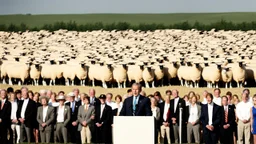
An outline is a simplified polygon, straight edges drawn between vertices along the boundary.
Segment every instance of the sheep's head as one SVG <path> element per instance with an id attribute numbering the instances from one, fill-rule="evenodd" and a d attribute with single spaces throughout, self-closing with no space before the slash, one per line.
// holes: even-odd
<path id="1" fill-rule="evenodd" d="M 239 66 L 239 67 L 243 67 L 243 62 L 241 61 L 238 62 Z"/>
<path id="2" fill-rule="evenodd" d="M 147 69 L 149 72 L 152 70 L 151 66 L 148 66 Z"/>
<path id="3" fill-rule="evenodd" d="M 108 69 L 111 69 L 112 68 L 112 64 L 108 63 L 110 64 L 107 64 Z"/>
<path id="4" fill-rule="evenodd" d="M 100 66 L 104 66 L 104 62 L 99 62 Z"/>
<path id="5" fill-rule="evenodd" d="M 13 58 L 15 59 L 15 61 L 19 62 L 20 60 L 20 58 L 18 57 Z"/>
<path id="6" fill-rule="evenodd" d="M 91 60 L 91 64 L 93 65 L 97 63 L 96 62 L 95 60 Z"/>
<path id="7" fill-rule="evenodd" d="M 35 67 L 38 71 L 40 68 L 40 64 L 36 63 L 35 66 Z"/>
<path id="8" fill-rule="evenodd" d="M 194 64 L 196 68 L 200 68 L 200 63 L 196 62 Z"/>
<path id="9" fill-rule="evenodd" d="M 172 63 L 175 68 L 178 68 L 178 64 L 177 61 L 173 61 Z"/>
<path id="10" fill-rule="evenodd" d="M 127 69 L 127 64 L 122 64 L 122 67 L 125 69 Z"/>
<path id="11" fill-rule="evenodd" d="M 144 69 L 144 65 L 139 65 L 140 69 L 143 70 Z"/>
<path id="12" fill-rule="evenodd" d="M 220 70 L 221 70 L 222 66 L 221 68 L 221 64 L 215 64 L 217 65 L 217 69 Z"/>
<path id="13" fill-rule="evenodd" d="M 161 64 L 160 63 L 159 67 L 162 71 L 164 68 L 165 67 Z"/>
<path id="14" fill-rule="evenodd" d="M 205 67 L 209 66 L 209 64 L 210 63 L 206 62 L 204 63 Z"/>

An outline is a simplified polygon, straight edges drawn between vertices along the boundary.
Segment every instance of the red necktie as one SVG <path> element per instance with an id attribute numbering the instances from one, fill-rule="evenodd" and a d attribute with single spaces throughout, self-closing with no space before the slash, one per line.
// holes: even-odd
<path id="1" fill-rule="evenodd" d="M 168 107 L 168 110 L 166 120 L 168 123 L 170 113 L 170 109 Z"/>
<path id="2" fill-rule="evenodd" d="M 228 110 L 225 110 L 225 123 L 228 123 Z"/>

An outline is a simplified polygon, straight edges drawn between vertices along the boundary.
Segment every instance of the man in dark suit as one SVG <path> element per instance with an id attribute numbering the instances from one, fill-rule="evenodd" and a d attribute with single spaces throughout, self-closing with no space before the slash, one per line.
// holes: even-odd
<path id="1" fill-rule="evenodd" d="M 18 121 L 21 123 L 20 130 L 20 142 L 23 143 L 24 141 L 24 129 L 25 131 L 28 144 L 29 143 L 31 143 L 32 139 L 32 132 L 34 124 L 34 121 L 36 121 L 36 105 L 34 101 L 30 99 L 29 100 L 28 94 L 28 90 L 26 87 L 22 87 L 21 90 L 22 96 L 23 98 L 24 99 L 20 101 L 18 105 L 17 116 Z"/>
<path id="2" fill-rule="evenodd" d="M 70 111 L 71 115 L 70 121 L 68 125 L 68 131 L 70 135 L 71 144 L 72 143 L 77 143 L 77 144 L 81 143 L 80 134 L 78 131 L 78 122 L 77 118 L 79 106 L 79 102 L 75 101 L 75 96 L 73 92 L 69 92 L 67 96 L 69 97 L 69 103 L 68 101 L 65 105 L 69 106 L 70 107 Z"/>
<path id="3" fill-rule="evenodd" d="M 170 102 L 171 118 L 171 122 L 173 130 L 174 137 L 175 143 L 178 143 L 179 141 L 179 126 L 183 125 L 183 129 L 186 129 L 185 124 L 185 116 L 186 106 L 185 102 L 181 97 L 180 99 L 178 90 L 173 90 L 172 93 L 173 98 Z M 179 108 L 183 108 L 182 119 L 182 123 L 179 122 L 179 112 L 180 114 Z M 183 142 L 185 141 L 184 139 L 186 139 L 186 136 L 183 136 L 183 140 L 184 140 Z M 181 134 L 184 135 L 182 134 L 186 135 L 186 133 Z M 183 131 L 184 133 L 184 130 Z"/>
<path id="4" fill-rule="evenodd" d="M 149 98 L 145 97 L 140 95 L 141 90 L 141 85 L 138 83 L 134 83 L 132 86 L 132 88 L 133 96 L 126 98 L 123 104 L 122 111 L 121 109 L 120 116 L 152 116 L 152 110 L 151 112 L 150 102 Z"/>
<path id="5" fill-rule="evenodd" d="M 235 115 L 234 108 L 228 104 L 228 98 L 225 96 L 223 96 L 222 99 L 221 115 L 220 128 L 220 142 L 223 144 L 232 144 L 234 143 L 233 138 L 233 129 L 235 122 Z"/>
<path id="6" fill-rule="evenodd" d="M 0 103 L 0 143 L 4 143 L 3 144 L 7 143 L 7 130 L 10 126 L 11 122 L 10 120 L 11 116 L 11 104 L 8 100 L 7 98 L 7 94 L 6 90 L 2 90 L 0 91 L 1 99 L 2 99 Z"/>
<path id="7" fill-rule="evenodd" d="M 105 103 L 106 98 L 107 97 L 103 94 L 99 97 L 101 104 L 96 107 L 95 112 L 95 121 L 96 139 L 96 143 L 111 143 L 111 139 L 112 137 L 111 132 L 112 116 L 113 118 L 112 112 L 112 108 Z"/>
<path id="8" fill-rule="evenodd" d="M 203 133 L 203 134 L 205 141 L 206 144 L 216 144 L 218 140 L 217 133 L 218 135 L 219 130 L 219 126 L 221 119 L 221 107 L 214 103 L 213 102 L 213 95 L 210 93 L 209 92 L 206 96 L 207 102 L 209 104 L 202 105 L 201 111 L 201 115 L 200 119 L 202 123 Z"/>
<path id="9" fill-rule="evenodd" d="M 89 91 L 90 103 L 92 105 L 95 107 L 98 105 L 100 105 L 100 100 L 96 98 L 95 94 L 95 90 L 94 89 L 90 89 Z"/>

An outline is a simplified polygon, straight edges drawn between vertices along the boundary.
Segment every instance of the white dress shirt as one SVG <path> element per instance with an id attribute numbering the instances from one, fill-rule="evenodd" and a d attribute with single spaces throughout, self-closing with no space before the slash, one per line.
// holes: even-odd
<path id="1" fill-rule="evenodd" d="M 176 109 L 178 104 L 179 98 L 180 97 L 178 97 L 174 99 L 174 111 L 176 114 Z"/>
<path id="2" fill-rule="evenodd" d="M 198 119 L 198 109 L 196 104 L 193 105 L 195 106 L 191 105 L 190 106 L 189 113 L 190 111 L 190 113 L 188 122 L 193 123 L 191 122 L 196 122 Z"/>
<path id="3" fill-rule="evenodd" d="M 166 103 L 165 103 L 163 116 L 163 120 L 166 121 L 167 119 L 167 114 L 170 107 L 170 104 Z"/>
<path id="4" fill-rule="evenodd" d="M 208 103 L 206 98 L 203 98 L 202 104 L 207 104 Z"/>
<path id="5" fill-rule="evenodd" d="M 4 100 L 1 100 L 1 106 L 5 103 L 6 99 L 2 99 Z M 1 107 L 0 106 L 0 108 L 1 108 Z"/>
<path id="6" fill-rule="evenodd" d="M 221 97 L 216 98 L 218 97 L 214 97 L 213 100 L 214 103 L 220 106 L 222 105 L 221 102 Z"/>
<path id="7" fill-rule="evenodd" d="M 249 102 L 244 102 L 242 101 L 238 103 L 236 109 L 236 113 L 239 120 L 249 120 L 251 116 L 251 112 L 250 109 L 251 109 L 253 105 L 252 103 L 248 101 Z"/>
<path id="8" fill-rule="evenodd" d="M 106 104 L 112 108 L 112 111 L 115 107 L 115 102 L 111 101 L 111 102 L 106 101 Z"/>
<path id="9" fill-rule="evenodd" d="M 29 98 L 26 99 L 25 100 L 24 98 L 22 107 L 21 112 L 21 118 L 25 119 L 25 113 L 29 100 Z"/>
<path id="10" fill-rule="evenodd" d="M 101 108 L 100 119 L 102 117 L 103 111 L 105 107 L 105 104 L 101 104 Z"/>
<path id="11" fill-rule="evenodd" d="M 213 111 L 213 103 L 209 104 L 208 105 L 208 119 L 209 117 L 208 121 L 209 119 L 208 125 L 212 125 Z"/>
<path id="12" fill-rule="evenodd" d="M 44 107 L 43 108 L 43 121 L 44 123 L 47 115 L 48 107 L 48 106 Z"/>
<path id="13" fill-rule="evenodd" d="M 54 107 L 58 107 L 59 105 L 59 103 L 57 102 L 49 102 L 48 105 Z"/>
<path id="14" fill-rule="evenodd" d="M 190 104 L 190 102 L 188 101 L 186 101 L 186 106 L 189 106 Z"/>
<path id="15" fill-rule="evenodd" d="M 11 120 L 16 119 L 17 119 L 16 114 L 18 107 L 16 100 L 12 102 L 11 103 Z"/>
<path id="16" fill-rule="evenodd" d="M 64 110 L 65 106 L 60 106 L 58 107 L 57 118 L 57 122 L 62 123 L 60 122 L 64 122 Z"/>

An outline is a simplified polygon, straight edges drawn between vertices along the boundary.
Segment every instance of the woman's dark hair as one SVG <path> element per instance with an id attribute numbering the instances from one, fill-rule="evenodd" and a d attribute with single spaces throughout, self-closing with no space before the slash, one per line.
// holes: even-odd
<path id="1" fill-rule="evenodd" d="M 122 99 L 121 95 L 116 95 L 115 98 L 115 102 L 118 97 L 122 103 Z"/>

